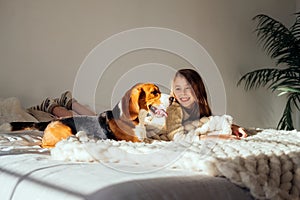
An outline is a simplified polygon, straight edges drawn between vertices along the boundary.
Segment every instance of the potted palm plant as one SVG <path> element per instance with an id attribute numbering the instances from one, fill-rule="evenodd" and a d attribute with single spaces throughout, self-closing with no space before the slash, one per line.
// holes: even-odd
<path id="1" fill-rule="evenodd" d="M 296 18 L 294 23 L 288 28 L 280 22 L 266 15 L 262 14 L 256 16 L 252 19 L 258 23 L 255 30 L 258 38 L 258 41 L 262 43 L 262 47 L 271 58 L 275 60 L 276 66 L 272 68 L 265 68 L 256 70 L 249 72 L 242 76 L 238 82 L 239 86 L 243 81 L 245 90 L 254 89 L 260 87 L 266 87 L 273 92 L 277 91 L 279 96 L 286 95 L 287 101 L 282 115 L 276 129 L 293 130 L 294 128 L 292 114 L 293 109 L 300 110 L 300 36 L 300 12 L 295 13 Z"/>

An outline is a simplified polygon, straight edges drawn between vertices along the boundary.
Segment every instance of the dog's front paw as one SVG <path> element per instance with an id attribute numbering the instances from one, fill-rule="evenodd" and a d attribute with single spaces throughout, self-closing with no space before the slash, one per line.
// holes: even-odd
<path id="1" fill-rule="evenodd" d="M 144 125 L 138 124 L 140 125 L 137 125 L 134 129 L 135 136 L 138 137 L 139 140 L 142 141 L 146 138 L 147 138 L 146 131 L 146 129 Z"/>
<path id="2" fill-rule="evenodd" d="M 139 112 L 138 118 L 139 120 L 139 125 L 143 125 L 144 127 L 146 116 L 147 118 L 148 113 L 145 109 L 141 109 Z"/>
<path id="3" fill-rule="evenodd" d="M 140 141 L 143 141 L 146 137 L 147 139 L 146 130 L 145 123 L 145 119 L 148 113 L 146 110 L 142 109 L 139 112 L 138 118 L 139 120 L 139 124 L 134 128 L 134 132 L 136 136 L 137 136 Z"/>

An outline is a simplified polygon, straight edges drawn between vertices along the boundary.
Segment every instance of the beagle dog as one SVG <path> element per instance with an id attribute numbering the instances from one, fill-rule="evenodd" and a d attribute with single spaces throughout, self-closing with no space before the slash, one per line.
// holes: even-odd
<path id="1" fill-rule="evenodd" d="M 143 125 L 145 118 L 150 111 L 155 114 L 157 113 L 162 114 L 159 112 L 163 111 L 163 115 L 167 115 L 165 111 L 157 108 L 161 103 L 160 99 L 161 97 L 161 93 L 158 87 L 151 83 L 139 83 L 134 86 L 129 90 L 125 94 L 120 102 L 111 110 L 101 113 L 99 117 L 100 126 L 101 126 L 108 138 L 119 140 L 123 140 L 135 142 L 139 142 L 146 138 L 146 132 Z"/>
<path id="2" fill-rule="evenodd" d="M 57 120 L 46 122 L 10 122 L 10 131 L 27 130 L 36 130 L 45 131 L 42 140 L 42 147 L 49 148 L 54 147 L 56 143 L 71 136 L 76 134 L 79 131 L 85 131 L 89 137 L 104 139 L 125 140 L 135 142 L 142 142 L 146 137 L 146 131 L 143 123 L 146 116 L 151 110 L 154 114 L 158 112 L 161 114 L 166 115 L 165 111 L 157 108 L 161 103 L 160 101 L 161 93 L 159 89 L 155 84 L 149 83 L 138 83 L 125 93 L 120 102 L 111 110 L 100 113 L 99 116 L 75 116 L 68 118 L 57 119 Z"/>

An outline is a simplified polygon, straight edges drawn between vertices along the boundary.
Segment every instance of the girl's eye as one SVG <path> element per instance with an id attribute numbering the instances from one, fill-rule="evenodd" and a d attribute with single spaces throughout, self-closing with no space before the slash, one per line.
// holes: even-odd
<path id="1" fill-rule="evenodd" d="M 177 91 L 179 91 L 181 89 L 178 87 L 174 89 Z"/>

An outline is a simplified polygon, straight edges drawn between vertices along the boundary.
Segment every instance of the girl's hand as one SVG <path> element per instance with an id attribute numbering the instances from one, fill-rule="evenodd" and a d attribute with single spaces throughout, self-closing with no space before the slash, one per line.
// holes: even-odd
<path id="1" fill-rule="evenodd" d="M 232 124 L 231 128 L 232 132 L 232 134 L 236 136 L 236 139 L 245 138 L 247 137 L 247 133 L 246 133 L 245 129 L 237 125 L 233 124 Z"/>

